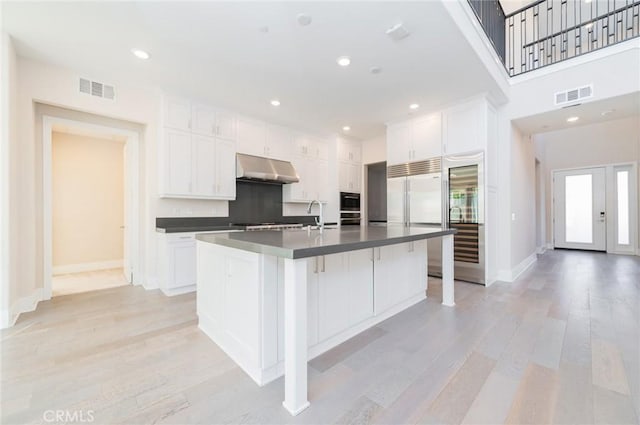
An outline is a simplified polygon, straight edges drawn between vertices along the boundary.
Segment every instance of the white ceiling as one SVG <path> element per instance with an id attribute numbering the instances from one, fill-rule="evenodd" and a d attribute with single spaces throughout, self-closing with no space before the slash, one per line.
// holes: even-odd
<path id="1" fill-rule="evenodd" d="M 403 2 L 184 2 L 4 2 L 3 21 L 5 30 L 13 36 L 19 55 L 72 68 L 92 78 L 160 87 L 174 94 L 193 97 L 246 114 L 302 129 L 327 133 L 340 132 L 343 125 L 351 125 L 351 136 L 366 139 L 384 132 L 384 122 L 400 119 L 409 114 L 408 104 L 416 102 L 421 105 L 416 115 L 483 92 L 498 92 L 498 88 L 439 1 Z M 412 32 L 408 38 L 395 43 L 385 35 L 385 30 L 400 21 Z M 151 59 L 142 62 L 129 53 L 134 46 L 151 53 Z M 308 27 L 297 25 L 296 15 L 302 12 L 310 14 L 313 20 Z M 350 55 L 353 64 L 345 69 L 336 65 L 336 57 Z M 383 72 L 375 76 L 368 71 L 373 66 L 380 66 Z M 281 106 L 275 109 L 268 102 L 275 97 L 281 101 Z M 268 32 L 259 31 L 267 25 Z"/>
<path id="2" fill-rule="evenodd" d="M 631 93 L 626 95 L 614 97 L 598 101 L 587 102 L 580 105 L 560 109 L 536 115 L 515 120 L 513 122 L 518 128 L 526 134 L 532 134 L 541 133 L 579 126 L 586 125 L 640 115 L 640 96 L 636 93 Z M 577 117 L 580 119 L 572 123 L 567 122 L 568 117 Z M 603 115 L 606 110 L 610 112 Z"/>

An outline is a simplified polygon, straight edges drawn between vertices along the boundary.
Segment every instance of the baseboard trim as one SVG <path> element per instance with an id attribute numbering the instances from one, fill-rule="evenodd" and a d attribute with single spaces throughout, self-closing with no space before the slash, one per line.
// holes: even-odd
<path id="1" fill-rule="evenodd" d="M 537 254 L 538 253 L 534 252 L 513 268 L 509 270 L 502 270 L 498 272 L 497 280 L 505 282 L 513 282 L 523 273 L 537 261 Z"/>
<path id="2" fill-rule="evenodd" d="M 542 253 L 543 255 L 547 248 L 544 245 L 537 247 L 536 253 L 540 255 L 541 255 Z"/>
<path id="3" fill-rule="evenodd" d="M 187 286 L 169 289 L 165 288 L 161 288 L 162 293 L 167 296 L 172 296 L 186 294 L 186 293 L 195 292 L 197 289 L 197 285 L 191 285 Z"/>
<path id="4" fill-rule="evenodd" d="M 43 288 L 38 288 L 31 294 L 15 301 L 9 311 L 2 311 L 2 324 L 1 322 L 2 329 L 14 326 L 18 319 L 20 314 L 34 311 L 40 301 L 44 300 L 44 292 Z"/>
<path id="5" fill-rule="evenodd" d="M 52 271 L 53 275 L 57 275 L 83 272 L 103 270 L 119 268 L 123 267 L 124 262 L 121 258 L 120 260 L 114 260 L 99 262 L 85 263 L 73 264 L 58 266 L 53 266 Z"/>

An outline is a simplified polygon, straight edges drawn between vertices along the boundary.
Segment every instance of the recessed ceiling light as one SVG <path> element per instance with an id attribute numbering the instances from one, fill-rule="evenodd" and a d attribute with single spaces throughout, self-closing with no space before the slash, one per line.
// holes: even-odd
<path id="1" fill-rule="evenodd" d="M 575 116 L 567 118 L 567 122 L 571 123 L 575 122 L 579 120 L 579 117 Z"/>
<path id="2" fill-rule="evenodd" d="M 139 58 L 144 60 L 149 59 L 150 56 L 149 53 L 143 50 L 136 48 L 132 48 L 134 49 L 131 49 L 132 54 Z"/>
<path id="3" fill-rule="evenodd" d="M 274 99 L 270 101 L 271 105 L 274 106 L 280 106 L 280 101 L 276 99 Z"/>
<path id="4" fill-rule="evenodd" d="M 413 103 L 409 105 L 409 108 L 413 110 L 414 110 L 418 109 L 420 105 L 416 103 Z"/>
<path id="5" fill-rule="evenodd" d="M 601 113 L 602 116 L 606 116 L 611 114 L 616 110 L 614 109 L 609 109 L 611 110 L 606 110 Z"/>
<path id="6" fill-rule="evenodd" d="M 312 17 L 309 15 L 305 13 L 301 13 L 297 15 L 297 20 L 298 24 L 302 26 L 306 26 L 310 24 L 312 21 Z"/>
<path id="7" fill-rule="evenodd" d="M 342 127 L 343 131 L 347 131 L 346 132 L 350 131 L 351 127 L 350 129 L 350 126 L 344 126 Z"/>
<path id="8" fill-rule="evenodd" d="M 347 56 L 342 56 L 337 59 L 337 63 L 341 66 L 344 67 L 349 66 L 351 62 L 349 57 Z"/>

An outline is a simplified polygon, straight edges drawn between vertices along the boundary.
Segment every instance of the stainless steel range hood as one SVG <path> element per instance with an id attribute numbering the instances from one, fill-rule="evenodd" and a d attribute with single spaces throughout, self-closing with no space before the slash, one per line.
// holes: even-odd
<path id="1" fill-rule="evenodd" d="M 297 173 L 293 166 L 290 162 L 250 155 L 238 153 L 236 157 L 236 178 L 242 180 L 258 181 L 283 184 L 299 182 L 299 178 Z"/>

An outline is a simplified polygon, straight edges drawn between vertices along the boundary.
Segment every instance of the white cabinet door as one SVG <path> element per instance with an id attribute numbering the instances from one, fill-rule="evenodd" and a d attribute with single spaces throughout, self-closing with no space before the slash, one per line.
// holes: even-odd
<path id="1" fill-rule="evenodd" d="M 238 118 L 237 129 L 237 152 L 253 155 L 260 156 L 265 156 L 265 142 L 266 132 L 265 123 L 241 117 L 242 118 Z"/>
<path id="2" fill-rule="evenodd" d="M 340 139 L 338 145 L 338 159 L 343 161 L 354 162 L 361 162 L 362 155 L 361 148 L 361 144 L 358 142 L 354 142 Z"/>
<path id="3" fill-rule="evenodd" d="M 409 249 L 408 244 L 398 244 L 396 245 L 386 246 L 374 249 L 374 284 L 375 315 L 379 314 L 409 297 L 409 272 L 406 266 L 411 263 L 408 255 Z"/>
<path id="4" fill-rule="evenodd" d="M 444 123 L 443 144 L 443 152 L 448 155 L 471 152 L 485 149 L 486 145 L 487 131 L 487 123 L 485 118 L 486 104 L 478 102 L 474 102 L 452 108 L 446 111 L 443 116 Z"/>
<path id="5" fill-rule="evenodd" d="M 168 289 L 177 288 L 196 284 L 196 244 L 195 240 L 187 242 L 174 242 L 169 244 L 170 255 L 170 259 L 172 259 L 173 268 L 172 279 L 168 280 L 167 285 Z"/>
<path id="6" fill-rule="evenodd" d="M 319 340 L 322 341 L 346 329 L 349 325 L 349 303 L 348 282 L 345 281 L 345 254 L 334 254 L 319 257 L 319 278 L 318 282 L 319 296 Z"/>
<path id="7" fill-rule="evenodd" d="M 390 165 L 410 162 L 412 154 L 410 144 L 411 126 L 407 123 L 400 123 L 398 124 L 394 124 L 387 127 L 387 165 Z"/>
<path id="8" fill-rule="evenodd" d="M 193 163 L 193 169 L 195 184 L 193 191 L 195 195 L 202 196 L 215 196 L 217 191 L 216 182 L 216 141 L 214 138 L 194 135 L 192 138 L 192 145 L 194 150 Z"/>
<path id="9" fill-rule="evenodd" d="M 441 114 L 437 113 L 416 119 L 413 124 L 411 139 L 412 153 L 412 161 L 424 160 L 442 155 L 442 125 Z"/>
<path id="10" fill-rule="evenodd" d="M 361 170 L 362 168 L 360 164 L 349 164 L 349 191 L 357 193 L 361 193 Z"/>
<path id="11" fill-rule="evenodd" d="M 426 293 L 428 285 L 427 265 L 428 261 L 427 252 L 427 240 L 421 240 L 410 243 L 410 252 L 408 256 L 412 259 L 406 263 L 409 269 L 408 278 L 408 295 L 411 296 L 417 295 L 421 293 Z"/>
<path id="12" fill-rule="evenodd" d="M 374 297 L 373 282 L 373 264 L 372 249 L 365 249 L 346 253 L 348 264 L 348 281 L 343 283 L 348 286 L 349 312 L 349 326 L 356 325 L 364 320 L 373 316 L 373 301 Z"/>
<path id="13" fill-rule="evenodd" d="M 236 152 L 235 143 L 230 141 L 218 139 L 216 141 L 215 167 L 216 173 L 216 193 L 217 197 L 225 199 L 235 199 L 236 195 Z"/>
<path id="14" fill-rule="evenodd" d="M 190 131 L 191 127 L 191 104 L 188 100 L 168 97 L 165 100 L 165 116 L 164 125 L 167 127 L 184 131 Z"/>
<path id="15" fill-rule="evenodd" d="M 191 193 L 192 188 L 192 150 L 191 135 L 180 131 L 170 130 L 166 130 L 165 133 L 165 192 L 169 194 L 179 195 Z"/>
<path id="16" fill-rule="evenodd" d="M 339 189 L 340 191 L 347 192 L 351 192 L 350 170 L 351 164 L 348 162 L 340 161 L 338 165 Z"/>
<path id="17" fill-rule="evenodd" d="M 193 133 L 205 136 L 214 136 L 216 132 L 216 115 L 213 109 L 205 105 L 197 104 L 192 104 L 192 127 L 191 129 Z"/>
<path id="18" fill-rule="evenodd" d="M 235 141 L 237 136 L 237 120 L 235 115 L 231 113 L 224 111 L 217 110 L 216 115 L 216 136 L 223 139 Z"/>
<path id="19" fill-rule="evenodd" d="M 263 155 L 267 157 L 282 160 L 290 160 L 292 151 L 295 147 L 292 133 L 287 128 L 274 125 L 267 125 L 265 149 Z"/>

